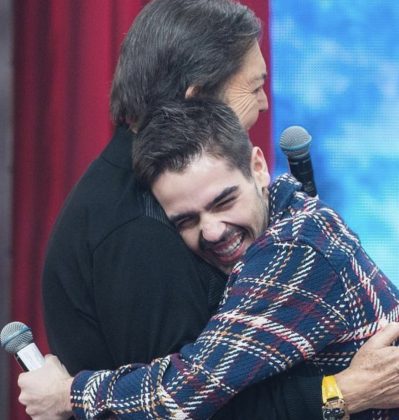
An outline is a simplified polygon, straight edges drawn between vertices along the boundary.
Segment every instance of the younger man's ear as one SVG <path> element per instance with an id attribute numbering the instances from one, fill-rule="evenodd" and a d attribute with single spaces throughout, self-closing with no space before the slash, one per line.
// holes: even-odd
<path id="1" fill-rule="evenodd" d="M 197 86 L 192 85 L 188 87 L 185 94 L 185 99 L 192 98 L 196 96 L 199 92 L 200 88 Z"/>
<path id="2" fill-rule="evenodd" d="M 262 189 L 269 186 L 271 179 L 268 169 L 267 163 L 262 150 L 258 146 L 254 146 L 252 150 L 251 159 L 251 172 L 254 179 L 257 185 Z"/>

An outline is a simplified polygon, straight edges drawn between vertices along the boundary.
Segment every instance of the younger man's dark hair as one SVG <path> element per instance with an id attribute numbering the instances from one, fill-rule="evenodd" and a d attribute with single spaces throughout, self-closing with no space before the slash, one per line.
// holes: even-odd
<path id="1" fill-rule="evenodd" d="M 248 179 L 251 175 L 250 164 L 252 147 L 247 133 L 240 123 L 236 115 L 227 105 L 214 100 L 193 98 L 187 100 L 168 102 L 160 105 L 147 115 L 136 138 L 133 142 L 133 168 L 136 176 L 141 185 L 149 189 L 161 174 L 167 171 L 181 172 L 194 160 L 199 157 L 205 152 L 217 158 L 225 159 L 231 168 L 238 168 Z"/>

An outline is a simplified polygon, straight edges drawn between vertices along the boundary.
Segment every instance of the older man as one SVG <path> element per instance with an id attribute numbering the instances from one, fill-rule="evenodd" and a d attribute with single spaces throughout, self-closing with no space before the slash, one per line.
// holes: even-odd
<path id="1" fill-rule="evenodd" d="M 70 414 L 71 408 L 78 419 L 112 414 L 122 418 L 209 418 L 243 388 L 285 371 L 309 374 L 323 372 L 323 403 L 318 402 L 325 418 L 338 419 L 373 406 L 374 402 L 364 395 L 382 384 L 370 378 L 367 385 L 359 383 L 364 399 L 361 403 L 346 398 L 354 384 L 348 384 L 339 372 L 350 365 L 352 357 L 364 342 L 374 334 L 383 320 L 398 321 L 399 293 L 363 250 L 358 239 L 337 214 L 321 202 L 300 192 L 300 185 L 290 177 L 283 177 L 269 187 L 270 176 L 261 150 L 250 145 L 247 135 L 232 111 L 223 104 L 210 101 L 191 100 L 166 105 L 148 115 L 134 147 L 135 171 L 142 184 L 151 189 L 188 246 L 194 253 L 231 276 L 221 305 L 195 343 L 184 346 L 180 353 L 157 359 L 150 366 L 128 365 L 114 371 L 82 372 L 73 380 L 51 359 L 37 372 L 20 375 L 21 400 L 33 414 L 62 418 Z M 375 410 L 357 414 L 353 418 L 397 418 L 399 412 Z M 396 337 L 390 331 L 385 337 L 388 342 Z M 72 382 L 72 407 L 69 401 L 69 388 Z M 357 366 L 356 356 L 349 369 Z"/>

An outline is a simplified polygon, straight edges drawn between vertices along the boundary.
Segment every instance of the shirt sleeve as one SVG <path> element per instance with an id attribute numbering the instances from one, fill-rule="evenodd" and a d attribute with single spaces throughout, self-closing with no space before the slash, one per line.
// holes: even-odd
<path id="1" fill-rule="evenodd" d="M 308 359 L 347 331 L 347 322 L 341 311 L 344 291 L 337 274 L 322 254 L 309 245 L 283 242 L 252 250 L 244 264 L 237 265 L 230 279 L 223 302 L 195 343 L 184 346 L 179 353 L 158 359 L 146 366 L 128 365 L 115 371 L 83 372 L 76 377 L 72 387 L 72 401 L 76 418 L 89 418 L 110 412 L 124 418 L 151 418 L 151 416 L 165 418 L 208 418 L 236 394 L 245 387 L 282 372 L 304 360 Z"/>

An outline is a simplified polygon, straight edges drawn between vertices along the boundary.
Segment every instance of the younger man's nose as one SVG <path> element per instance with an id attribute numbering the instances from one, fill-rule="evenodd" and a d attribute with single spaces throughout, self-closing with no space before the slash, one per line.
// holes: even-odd
<path id="1" fill-rule="evenodd" d="M 215 243 L 222 239 L 226 227 L 224 223 L 223 222 L 215 221 L 211 221 L 204 224 L 203 225 L 201 231 L 201 235 L 203 239 L 207 242 Z"/>

